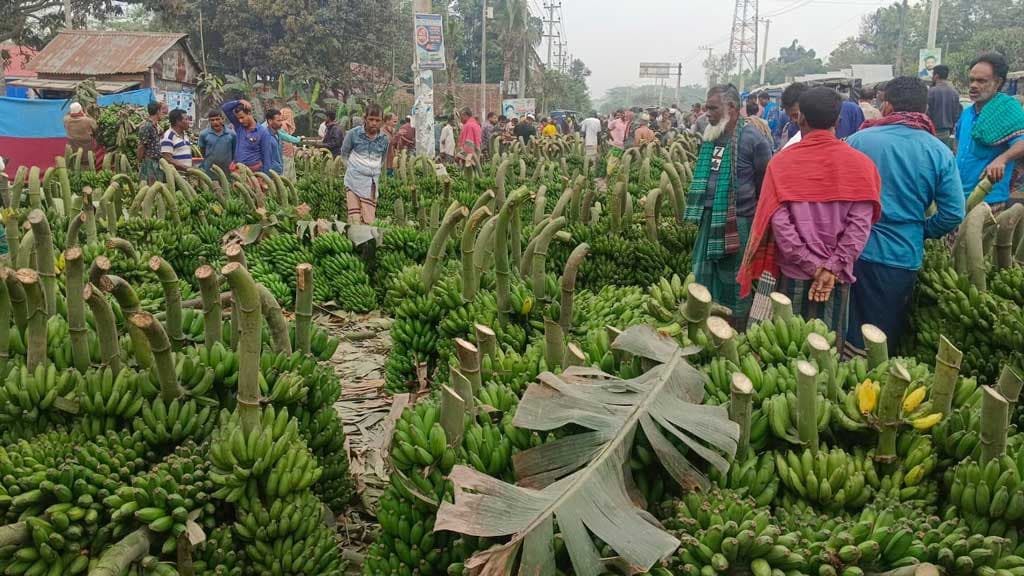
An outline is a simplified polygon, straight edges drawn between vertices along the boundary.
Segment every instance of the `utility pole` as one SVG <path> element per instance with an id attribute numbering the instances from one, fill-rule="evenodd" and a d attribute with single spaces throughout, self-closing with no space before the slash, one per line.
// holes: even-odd
<path id="1" fill-rule="evenodd" d="M 743 72 L 744 68 L 753 69 L 753 56 L 757 50 L 757 17 L 759 13 L 758 0 L 735 0 L 734 16 L 731 30 L 728 63 L 737 67 L 737 73 L 739 77 L 739 89 L 742 93 L 744 87 L 744 81 Z"/>
<path id="2" fill-rule="evenodd" d="M 417 155 L 433 158 L 435 154 L 434 125 L 433 70 L 414 70 L 415 84 L 414 125 L 416 132 L 416 149 Z M 414 12 L 422 14 L 431 13 L 431 0 L 415 0 Z M 414 63 L 416 46 L 414 37 L 413 41 Z"/>
<path id="3" fill-rule="evenodd" d="M 712 63 L 713 52 L 713 48 L 709 46 L 700 46 L 697 50 L 706 51 L 707 53 L 707 58 L 705 62 L 707 74 L 707 79 L 708 89 L 715 84 L 716 77 L 715 79 L 712 69 L 713 61 Z"/>
<path id="4" fill-rule="evenodd" d="M 928 36 L 928 48 L 934 49 L 936 45 L 937 30 L 940 6 L 940 0 L 931 0 Z"/>
<path id="5" fill-rule="evenodd" d="M 906 14 L 908 10 L 908 0 L 903 0 L 898 11 L 898 41 L 896 55 L 896 68 L 899 75 L 904 73 L 903 55 L 904 51 L 905 29 Z"/>
<path id="6" fill-rule="evenodd" d="M 554 15 L 554 11 L 561 8 L 561 4 L 556 4 L 552 2 L 543 6 L 548 10 L 548 18 L 542 22 L 548 26 L 548 33 L 543 36 L 547 39 L 547 68 L 551 70 L 552 62 L 552 40 L 558 36 L 554 30 L 554 25 L 560 22 Z"/>
<path id="7" fill-rule="evenodd" d="M 486 74 L 487 61 L 486 57 L 487 49 L 487 31 L 488 15 L 487 0 L 482 0 L 481 26 L 482 30 L 481 37 L 481 62 L 480 85 L 480 110 L 478 111 L 481 119 L 487 119 L 487 97 Z"/>
<path id="8" fill-rule="evenodd" d="M 676 85 L 675 98 L 674 97 L 675 104 L 679 104 L 681 84 L 682 70 L 682 63 L 677 63 L 677 81 Z"/>
<path id="9" fill-rule="evenodd" d="M 64 0 L 64 5 L 65 29 L 72 29 L 72 7 L 71 0 Z"/>
<path id="10" fill-rule="evenodd" d="M 762 58 L 760 74 L 760 84 L 765 85 L 766 69 L 768 60 L 767 51 L 768 37 L 771 20 L 769 19 L 762 19 L 765 25 L 765 29 L 762 54 Z"/>
<path id="11" fill-rule="evenodd" d="M 527 3 L 523 0 L 521 3 L 521 11 L 523 38 L 523 49 L 521 61 L 519 93 L 519 98 L 526 98 L 527 69 L 528 54 L 532 49 L 529 40 L 529 11 Z"/>

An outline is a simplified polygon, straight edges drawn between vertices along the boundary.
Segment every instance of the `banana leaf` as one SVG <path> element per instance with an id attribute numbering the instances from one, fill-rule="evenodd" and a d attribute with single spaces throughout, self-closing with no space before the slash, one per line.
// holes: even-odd
<path id="1" fill-rule="evenodd" d="M 696 348 L 681 349 L 673 339 L 661 336 L 649 326 L 635 326 L 620 334 L 612 347 L 659 363 L 639 377 L 625 381 L 591 368 L 573 367 L 558 375 L 544 373 L 528 389 L 516 410 L 515 426 L 536 430 L 551 430 L 573 423 L 591 430 L 519 453 L 513 462 L 521 485 L 511 485 L 464 466 L 457 466 L 450 476 L 455 492 L 454 503 L 442 502 L 434 530 L 447 530 L 488 538 L 511 536 L 509 542 L 476 554 L 464 564 L 470 573 L 485 576 L 513 574 L 555 575 L 555 558 L 552 544 L 556 522 L 578 576 L 598 576 L 607 567 L 592 539 L 591 533 L 609 545 L 635 572 L 643 572 L 677 549 L 679 541 L 660 527 L 655 519 L 635 503 L 628 460 L 637 428 L 641 428 L 667 471 L 685 488 L 704 486 L 709 482 L 665 436 L 665 430 L 714 467 L 726 472 L 740 436 L 739 426 L 729 420 L 726 409 L 698 404 L 703 398 L 703 375 L 685 360 Z"/>

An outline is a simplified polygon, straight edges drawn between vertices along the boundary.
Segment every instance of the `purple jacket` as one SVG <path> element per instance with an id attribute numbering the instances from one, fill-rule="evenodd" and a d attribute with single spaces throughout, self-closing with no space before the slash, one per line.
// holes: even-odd
<path id="1" fill-rule="evenodd" d="M 873 205 L 869 202 L 828 202 L 820 203 L 798 202 L 786 202 L 772 216 L 771 224 L 777 251 L 776 256 L 782 275 L 795 280 L 810 280 L 819 268 L 825 268 L 837 275 L 840 282 L 851 284 L 857 279 L 853 276 L 853 265 L 862 251 L 870 235 L 873 212 Z"/>

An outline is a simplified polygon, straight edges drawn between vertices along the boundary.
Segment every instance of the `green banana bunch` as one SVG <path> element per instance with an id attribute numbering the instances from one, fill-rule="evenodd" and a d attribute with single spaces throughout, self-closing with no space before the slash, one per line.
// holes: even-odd
<path id="1" fill-rule="evenodd" d="M 983 466 L 975 459 L 968 459 L 959 463 L 953 471 L 948 495 L 950 505 L 957 507 L 976 533 L 987 534 L 994 532 L 1001 536 L 1005 530 L 1004 526 L 1019 522 L 1024 516 L 1024 484 L 1021 479 L 1024 468 L 1024 450 L 1019 450 L 1015 458 L 1009 455 L 993 459 Z M 990 525 L 985 526 L 981 518 L 987 518 Z"/>
<path id="2" fill-rule="evenodd" d="M 114 430 L 131 421 L 142 408 L 147 396 L 155 393 L 147 374 L 141 374 L 124 368 L 115 376 L 109 367 L 97 370 L 91 369 L 78 380 L 77 394 L 80 412 L 84 417 L 77 423 L 88 436 L 95 437 L 107 430 Z"/>
<path id="3" fill-rule="evenodd" d="M 586 291 L 578 292 L 575 298 L 573 320 L 574 329 L 580 333 L 587 333 L 597 330 L 603 330 L 608 326 L 624 329 L 634 325 L 651 323 L 653 319 L 646 313 L 649 296 L 638 286 L 608 286 L 602 287 L 597 293 Z M 584 269 L 589 261 L 584 260 Z"/>
<path id="4" fill-rule="evenodd" d="M 208 534 L 207 539 L 196 547 L 193 554 L 193 567 L 197 575 L 204 576 L 242 576 L 242 556 L 239 545 L 233 538 L 233 526 L 217 526 Z"/>
<path id="5" fill-rule="evenodd" d="M 791 450 L 775 452 L 776 471 L 788 492 L 785 496 L 806 500 L 829 510 L 854 509 L 861 507 L 871 499 L 879 482 L 871 456 L 860 451 L 850 454 L 838 448 L 828 449 L 823 445 L 815 455 L 809 448 L 799 452 Z"/>
<path id="6" fill-rule="evenodd" d="M 781 364 L 788 365 L 793 359 L 808 359 L 809 353 L 806 342 L 808 334 L 815 333 L 825 337 L 831 346 L 835 344 L 836 335 L 819 319 L 807 321 L 794 314 L 787 322 L 777 318 L 773 320 L 754 324 L 748 327 L 746 332 L 739 337 L 739 353 L 741 357 L 755 353 L 763 364 Z"/>
<path id="7" fill-rule="evenodd" d="M 54 363 L 58 372 L 64 372 L 74 367 L 68 325 L 64 317 L 58 314 L 50 317 L 47 322 L 47 355 Z M 94 362 L 100 362 L 99 341 L 95 333 L 90 331 L 87 336 L 90 359 Z M 16 330 L 11 330 L 11 350 L 24 354 L 25 350 L 21 334 Z"/>
<path id="8" fill-rule="evenodd" d="M 300 418 L 300 430 L 317 459 L 322 471 L 320 478 L 314 488 L 317 495 L 333 510 L 342 510 L 354 494 L 354 487 L 349 474 L 349 463 L 346 450 L 344 449 L 345 435 L 337 414 L 333 406 L 325 406 L 307 419 Z"/>
<path id="9" fill-rule="evenodd" d="M 215 424 L 214 411 L 210 405 L 203 405 L 196 400 L 175 399 L 168 404 L 160 396 L 142 404 L 139 414 L 132 423 L 132 428 L 141 434 L 148 444 L 155 448 L 163 446 L 176 446 L 189 437 L 200 442 L 209 436 Z"/>
<path id="10" fill-rule="evenodd" d="M 943 460 L 943 467 L 950 467 L 967 458 L 980 459 L 980 427 L 981 413 L 979 408 L 964 407 L 952 411 L 932 429 L 932 437 L 937 449 Z"/>
<path id="11" fill-rule="evenodd" d="M 536 376 L 548 370 L 544 355 L 544 345 L 531 343 L 523 353 L 518 353 L 515 349 L 498 346 L 493 359 L 489 356 L 483 356 L 481 364 L 481 374 L 484 379 L 502 384 L 508 387 L 517 394 L 521 394 L 526 388 L 529 383 L 535 380 Z"/>
<path id="12" fill-rule="evenodd" d="M 354 252 L 354 246 L 347 236 L 337 231 L 332 231 L 316 236 L 312 242 L 312 248 L 313 252 L 316 256 L 321 258 L 334 255 L 351 254 Z"/>
<path id="13" fill-rule="evenodd" d="M 5 440 L 9 441 L 28 437 L 66 422 L 74 400 L 81 376 L 73 370 L 58 371 L 55 364 L 40 363 L 31 373 L 20 360 L 10 362 L 3 369 L 5 377 L 0 388 L 0 424 Z"/>
<path id="14" fill-rule="evenodd" d="M 770 431 L 775 438 L 794 444 L 800 444 L 796 426 L 799 416 L 799 410 L 796 394 L 791 392 L 765 398 L 761 404 L 760 411 L 766 415 Z M 828 428 L 832 415 L 831 402 L 818 394 L 815 415 L 819 432 L 822 432 Z"/>
<path id="15" fill-rule="evenodd" d="M 381 527 L 381 534 L 367 553 L 362 574 L 369 576 L 379 574 L 402 573 L 417 570 L 422 574 L 442 574 L 454 560 L 466 558 L 472 551 L 466 551 L 461 537 L 457 542 L 453 534 L 433 531 L 434 523 L 434 511 L 405 491 L 409 497 L 403 496 L 404 484 L 400 480 L 386 490 L 378 502 L 377 517 Z"/>
<path id="16" fill-rule="evenodd" d="M 310 491 L 301 490 L 275 499 L 268 508 L 259 498 L 250 501 L 250 505 L 240 508 L 233 526 L 234 532 L 243 548 L 251 570 L 258 573 L 289 574 L 300 575 L 311 574 L 342 575 L 343 566 L 334 531 L 323 522 L 324 512 L 322 504 Z"/>
<path id="17" fill-rule="evenodd" d="M 198 398 L 208 394 L 206 378 L 206 369 L 213 369 L 213 386 L 219 390 L 236 388 L 238 373 L 238 355 L 221 341 L 208 345 L 187 348 L 177 353 L 177 373 L 179 381 L 191 396 Z M 261 357 L 268 356 L 264 353 Z"/>
<path id="18" fill-rule="evenodd" d="M 776 465 L 775 458 L 771 452 L 767 452 L 757 455 L 752 448 L 745 456 L 743 460 L 734 461 L 725 475 L 721 474 L 715 467 L 709 472 L 709 476 L 720 488 L 732 490 L 739 496 L 751 498 L 758 507 L 765 508 L 772 503 L 780 487 L 780 480 L 776 473 Z"/>
<path id="19" fill-rule="evenodd" d="M 688 276 L 685 283 L 678 274 L 674 274 L 670 279 L 663 277 L 648 288 L 648 312 L 658 323 L 669 323 L 677 320 L 677 311 L 680 303 L 685 302 L 687 295 L 687 286 L 692 279 Z"/>

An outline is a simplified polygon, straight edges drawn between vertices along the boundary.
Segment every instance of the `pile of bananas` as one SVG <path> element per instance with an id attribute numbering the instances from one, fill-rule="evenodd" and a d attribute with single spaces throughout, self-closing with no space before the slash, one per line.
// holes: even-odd
<path id="1" fill-rule="evenodd" d="M 871 454 L 859 449 L 851 455 L 839 448 L 828 449 L 823 445 L 815 454 L 809 448 L 799 452 L 791 450 L 775 452 L 776 472 L 788 491 L 783 497 L 797 497 L 827 510 L 856 509 L 864 506 L 871 498 L 880 482 Z"/>
<path id="2" fill-rule="evenodd" d="M 138 373 L 124 368 L 115 376 L 109 367 L 98 370 L 91 370 L 84 375 L 79 382 L 78 394 L 80 411 L 84 415 L 79 424 L 88 436 L 95 437 L 108 430 L 116 430 L 132 420 L 141 410 L 147 397 L 155 396 L 156 390 L 152 385 L 147 374 Z"/>
<path id="3" fill-rule="evenodd" d="M 375 268 L 373 272 L 374 285 L 378 287 L 381 296 L 390 289 L 392 282 L 392 277 L 400 273 L 410 265 L 421 264 L 425 261 L 431 240 L 431 235 L 428 231 L 409 226 L 394 226 L 385 229 L 381 243 L 376 252 Z M 386 298 L 382 303 L 385 310 L 391 312 L 398 303 Z"/>
<path id="4" fill-rule="evenodd" d="M 973 459 L 964 460 L 953 469 L 948 495 L 949 505 L 957 507 L 974 532 L 981 534 L 1003 536 L 1009 531 L 1015 531 L 1024 517 L 1024 484 L 1021 480 L 1024 469 L 1024 449 L 1018 451 L 1015 458 L 1008 455 L 994 459 L 983 465 Z"/>
<path id="5" fill-rule="evenodd" d="M 760 410 L 766 417 L 768 426 L 764 429 L 763 434 L 770 434 L 775 438 L 793 444 L 801 444 L 797 430 L 797 423 L 800 417 L 797 395 L 793 391 L 765 398 L 761 403 Z M 816 401 L 815 417 L 818 431 L 823 432 L 828 429 L 832 415 L 832 403 L 823 396 L 819 394 Z M 754 429 L 752 425 L 751 442 L 754 446 L 762 444 L 762 430 L 758 429 L 758 436 L 754 437 Z"/>
<path id="6" fill-rule="evenodd" d="M 38 433 L 68 421 L 67 405 L 63 403 L 58 404 L 58 398 L 67 401 L 74 397 L 80 376 L 75 371 L 65 371 L 59 374 L 54 364 L 37 366 L 34 371 L 30 371 L 23 365 L 11 363 L 6 367 L 7 373 L 0 391 L 0 404 L 2 411 L 0 422 L 3 426 L 3 441 L 8 442 L 22 438 L 28 438 Z"/>
<path id="7" fill-rule="evenodd" d="M 687 285 L 694 280 L 692 275 L 686 277 L 685 281 L 677 274 L 673 274 L 671 278 L 662 277 L 648 288 L 648 298 L 647 309 L 650 316 L 660 323 L 669 323 L 677 320 L 677 308 L 687 299 Z"/>
<path id="8" fill-rule="evenodd" d="M 776 472 L 776 459 L 772 452 L 764 452 L 759 455 L 750 450 L 744 459 L 735 461 L 730 467 L 728 472 L 723 475 L 716 469 L 711 471 L 710 476 L 717 484 L 721 488 L 733 490 L 739 496 L 752 498 L 757 507 L 765 508 L 771 505 L 780 488 L 780 480 Z"/>
<path id="9" fill-rule="evenodd" d="M 834 332 L 830 332 L 826 324 L 819 319 L 806 321 L 795 314 L 787 321 L 777 318 L 771 321 L 752 324 L 739 339 L 739 353 L 741 357 L 755 353 L 762 363 L 768 365 L 788 365 L 793 359 L 808 359 L 809 355 L 807 344 L 808 335 L 815 333 L 825 337 L 830 345 L 835 345 L 836 336 Z"/>

